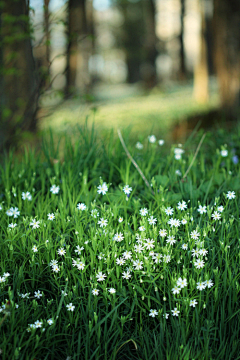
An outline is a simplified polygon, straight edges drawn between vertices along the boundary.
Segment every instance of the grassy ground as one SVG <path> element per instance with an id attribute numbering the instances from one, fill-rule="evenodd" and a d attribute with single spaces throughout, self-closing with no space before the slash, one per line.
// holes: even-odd
<path id="1" fill-rule="evenodd" d="M 134 359 L 205 360 L 240 359 L 239 264 L 239 197 L 240 193 L 239 140 L 240 129 L 231 135 L 219 130 L 217 134 L 207 134 L 198 153 L 196 149 L 202 135 L 194 135 L 181 148 L 143 139 L 143 149 L 137 149 L 127 133 L 123 132 L 127 148 L 140 167 L 151 186 L 148 187 L 126 154 L 119 140 L 112 135 L 106 139 L 95 135 L 87 126 L 75 128 L 75 141 L 64 135 L 57 147 L 51 135 L 45 136 L 41 152 L 26 151 L 22 159 L 16 159 L 12 154 L 2 159 L 0 190 L 1 201 L 0 240 L 0 339 L 1 359 L 41 360 L 46 359 Z"/>
<path id="2" fill-rule="evenodd" d="M 192 84 L 166 86 L 165 91 L 156 89 L 147 95 L 141 90 L 135 86 L 124 85 L 112 86 L 106 86 L 102 85 L 95 88 L 94 93 L 95 101 L 91 104 L 82 103 L 81 99 L 70 100 L 64 103 L 53 111 L 50 116 L 42 120 L 40 126 L 41 129 L 46 129 L 50 127 L 55 131 L 64 132 L 74 125 L 78 124 L 83 125 L 87 115 L 89 118 L 89 126 L 94 122 L 97 131 L 106 133 L 109 129 L 113 129 L 130 127 L 132 135 L 140 133 L 148 134 L 153 132 L 164 137 L 169 136 L 169 131 L 174 124 L 179 122 L 194 114 L 206 112 L 217 107 L 219 102 L 216 86 L 212 81 L 210 91 L 210 100 L 208 104 L 202 105 L 197 103 L 193 98 Z M 45 111 L 50 108 L 51 101 L 48 96 L 43 102 Z"/>

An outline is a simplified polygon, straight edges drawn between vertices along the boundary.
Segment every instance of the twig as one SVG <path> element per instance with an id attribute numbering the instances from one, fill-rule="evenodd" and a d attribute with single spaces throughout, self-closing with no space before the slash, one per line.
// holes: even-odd
<path id="1" fill-rule="evenodd" d="M 150 185 L 143 173 L 136 162 L 132 157 L 129 152 L 125 144 L 120 130 L 119 129 L 117 130 L 119 138 L 124 149 L 128 157 L 131 161 L 141 176 L 147 186 L 151 191 L 154 196 L 155 194 L 153 190 L 152 190 Z"/>
<path id="2" fill-rule="evenodd" d="M 199 151 L 203 141 L 206 135 L 206 132 L 202 137 L 195 152 L 194 156 L 189 166 L 182 179 L 182 180 L 186 177 L 192 166 L 194 162 Z"/>

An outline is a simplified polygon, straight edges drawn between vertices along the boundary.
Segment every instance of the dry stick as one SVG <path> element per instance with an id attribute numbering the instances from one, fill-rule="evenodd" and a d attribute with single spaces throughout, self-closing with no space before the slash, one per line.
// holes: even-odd
<path id="1" fill-rule="evenodd" d="M 143 173 L 135 161 L 130 154 L 125 144 L 120 130 L 119 129 L 117 130 L 119 138 L 124 149 L 128 157 L 136 168 L 139 173 L 147 186 L 151 191 L 154 196 L 155 194 L 153 190 L 152 190 L 150 185 Z"/>
<path id="2" fill-rule="evenodd" d="M 203 141 L 206 135 L 206 132 L 202 137 L 199 143 L 193 158 L 189 166 L 182 179 L 182 180 L 186 177 L 192 166 L 194 162 L 199 151 Z"/>

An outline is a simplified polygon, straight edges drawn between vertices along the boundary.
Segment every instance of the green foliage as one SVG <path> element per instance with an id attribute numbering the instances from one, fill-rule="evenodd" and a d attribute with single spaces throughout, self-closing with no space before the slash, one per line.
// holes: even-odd
<path id="1" fill-rule="evenodd" d="M 201 136 L 197 134 L 182 149 L 186 151 L 178 161 L 175 157 L 173 149 L 166 142 L 163 146 L 140 139 L 145 147 L 141 150 L 137 149 L 129 133 L 124 132 L 123 136 L 129 151 L 152 186 L 148 188 L 138 172 L 126 155 L 119 140 L 112 134 L 105 138 L 97 136 L 93 127 L 90 131 L 86 122 L 84 127 L 75 128 L 71 134 L 56 135 L 50 132 L 44 136 L 41 152 L 26 149 L 21 159 L 12 153 L 2 159 L 0 183 L 1 209 L 0 232 L 0 294 L 1 316 L 4 320 L 0 327 L 2 359 L 57 359 L 66 359 L 68 355 L 73 359 L 183 359 L 237 359 L 239 348 L 240 315 L 239 308 L 239 188 L 240 167 L 232 162 L 232 151 L 239 156 L 239 129 L 233 134 L 208 134 L 186 178 L 181 180 L 191 163 Z M 155 263 L 146 249 L 135 254 L 136 234 L 140 234 L 139 225 L 146 228 L 141 237 L 154 239 L 154 253 L 171 254 L 171 261 Z M 133 256 L 143 262 L 143 269 L 131 271 L 131 279 L 123 279 L 122 274 L 128 266 L 134 266 L 128 259 L 123 267 L 117 264 L 116 259 L 122 257 L 123 251 L 131 251 Z M 195 229 L 200 233 L 200 240 L 208 252 L 204 267 L 199 269 L 195 268 L 191 250 L 203 248 L 190 235 Z M 174 208 L 174 217 L 187 223 L 175 228 L 167 224 L 170 218 L 165 211 L 168 206 Z M 177 295 L 171 291 L 179 277 L 186 278 L 188 285 Z M 159 229 L 167 229 L 168 234 L 176 237 L 177 241 L 172 247 L 159 234 Z M 214 285 L 201 291 L 196 288 L 198 280 L 212 279 Z M 104 182 L 108 183 L 108 192 L 104 195 L 98 194 L 97 187 Z M 214 220 L 211 215 L 222 204 L 221 220 Z M 21 212 L 15 219 L 5 213 L 12 207 Z M 72 258 L 86 264 L 82 270 L 72 266 Z M 54 272 L 49 264 L 53 260 L 58 260 L 59 272 Z M 181 211 L 176 204 L 183 200 L 187 203 L 187 210 Z M 124 193 L 123 187 L 127 184 L 133 188 L 128 198 Z M 100 271 L 106 274 L 106 279 L 98 283 L 96 275 Z M 108 225 L 102 229 L 98 223 L 100 218 L 108 219 Z M 207 212 L 201 215 L 198 210 L 199 204 L 207 206 Z M 119 242 L 112 240 L 116 233 L 124 235 L 124 239 Z M 222 157 L 220 153 L 222 146 L 228 149 L 228 156 Z M 226 195 L 228 191 L 235 191 L 236 198 L 228 199 Z M 147 219 L 151 216 L 157 219 L 156 225 L 150 225 Z M 173 317 L 171 311 L 176 307 L 180 312 L 179 317 Z M 153 318 L 149 316 L 150 309 L 156 309 L 159 313 Z M 141 208 L 148 208 L 148 215 L 144 217 L 139 212 Z M 59 193 L 55 194 L 50 191 L 53 185 L 59 186 Z M 81 211 L 76 208 L 78 203 L 84 203 L 87 208 Z M 198 303 L 195 308 L 188 305 L 191 299 L 196 299 Z M 30 328 L 37 320 L 43 325 L 38 328 Z M 24 200 L 22 193 L 29 192 L 32 198 Z M 30 225 L 34 220 L 39 221 L 39 228 Z M 66 309 L 71 302 L 75 308 L 73 312 Z M 96 288 L 100 294 L 95 297 L 91 291 Z M 183 242 L 188 244 L 188 250 L 181 249 Z M 43 294 L 38 300 L 34 293 L 38 291 Z M 109 288 L 114 288 L 117 293 L 109 294 Z M 48 214 L 54 214 L 54 220 L 48 220 Z M 62 257 L 58 252 L 62 248 L 66 252 Z M 169 313 L 168 320 L 163 317 L 164 313 Z M 3 273 L 10 273 L 3 281 Z M 8 227 L 12 223 L 17 223 L 16 227 Z M 85 248 L 75 252 L 77 246 Z M 93 210 L 99 217 L 90 215 Z M 54 320 L 51 325 L 46 322 L 50 319 Z M 27 297 L 20 294 L 31 293 Z"/>

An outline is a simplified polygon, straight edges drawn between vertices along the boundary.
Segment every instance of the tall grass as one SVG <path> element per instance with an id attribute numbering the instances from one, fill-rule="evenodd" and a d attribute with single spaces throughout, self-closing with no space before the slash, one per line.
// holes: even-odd
<path id="1" fill-rule="evenodd" d="M 2 322 L 0 326 L 0 339 L 1 359 L 145 359 L 240 359 L 239 326 L 240 315 L 239 306 L 239 164 L 236 157 L 239 153 L 238 137 L 239 131 L 234 134 L 227 134 L 219 130 L 217 135 L 208 133 L 203 144 L 185 179 L 181 180 L 190 165 L 202 134 L 194 136 L 183 146 L 158 145 L 145 139 L 143 150 L 137 150 L 128 133 L 122 133 L 128 149 L 151 184 L 151 190 L 146 186 L 138 171 L 127 157 L 119 140 L 112 134 L 107 140 L 101 138 L 86 125 L 75 129 L 74 136 L 64 135 L 58 142 L 51 132 L 44 137 L 41 151 L 37 153 L 26 149 L 22 159 L 16 159 L 13 152 L 2 158 L 0 190 L 1 201 L 0 280 L 0 298 Z M 187 285 L 179 289 L 179 293 L 172 293 L 180 277 L 187 280 Z M 212 279 L 213 285 L 199 291 L 197 283 Z M 105 182 L 108 189 L 105 195 L 98 194 L 98 186 Z M 184 222 L 177 226 L 169 224 L 170 218 Z M 176 160 L 176 147 L 186 151 Z M 127 183 L 132 189 L 128 195 L 122 190 Z M 204 260 L 204 266 L 197 269 L 196 260 Z M 206 213 L 199 213 L 199 204 L 206 206 Z M 105 281 L 97 281 L 100 272 L 106 275 Z M 181 211 L 178 204 L 186 202 L 187 209 Z M 171 245 L 167 240 L 171 235 L 177 241 Z M 166 215 L 166 208 L 173 208 L 173 215 Z M 107 226 L 100 227 L 100 219 L 107 220 Z M 226 158 L 221 155 L 222 149 L 229 150 Z M 221 217 L 216 221 L 212 216 L 216 211 Z M 229 191 L 235 191 L 235 198 L 227 196 Z M 131 252 L 131 260 L 123 254 L 127 251 Z M 147 246 L 148 239 L 152 240 L 153 248 Z M 129 279 L 124 278 L 123 272 L 132 275 Z M 197 303 L 195 307 L 189 305 L 194 298 Z M 179 311 L 178 316 L 173 316 L 174 307 Z M 160 236 L 159 231 L 164 229 L 167 235 Z M 138 268 L 134 262 L 138 260 L 143 264 Z M 59 192 L 54 193 L 54 185 L 59 186 Z M 198 256 L 192 257 L 194 249 L 199 252 Z M 149 316 L 152 310 L 157 310 L 154 317 Z M 149 213 L 142 216 L 144 207 Z M 124 261 L 123 265 L 118 264 L 120 259 Z M 155 220 L 151 225 L 151 215 Z M 94 295 L 94 288 L 99 295 Z"/>

